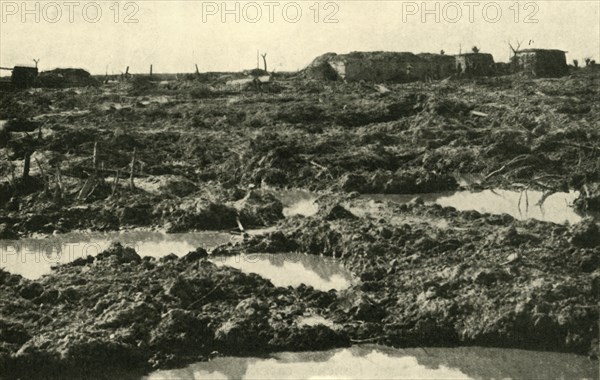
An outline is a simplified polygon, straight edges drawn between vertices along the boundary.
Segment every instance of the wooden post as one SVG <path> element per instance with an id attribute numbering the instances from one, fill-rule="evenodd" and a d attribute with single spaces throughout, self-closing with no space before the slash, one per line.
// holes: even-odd
<path id="1" fill-rule="evenodd" d="M 245 230 L 239 218 L 239 216 L 236 216 L 236 222 L 241 233 L 244 233 L 245 231 Z"/>
<path id="2" fill-rule="evenodd" d="M 135 189 L 134 178 L 134 169 L 136 158 L 136 148 L 134 148 L 132 156 L 132 158 L 130 170 L 130 189 L 133 190 Z"/>
<path id="3" fill-rule="evenodd" d="M 153 72 L 153 66 L 151 63 L 150 68 L 150 76 L 152 76 Z"/>
<path id="4" fill-rule="evenodd" d="M 44 182 L 44 194 L 48 194 L 49 186 L 49 180 L 46 176 L 45 172 L 41 164 L 37 158 L 35 158 L 35 161 L 40 171 L 42 178 Z"/>
<path id="5" fill-rule="evenodd" d="M 63 186 L 62 182 L 61 167 L 60 160 L 58 163 L 57 161 L 56 172 L 56 187 L 54 197 L 55 202 L 60 202 L 62 199 Z"/>
<path id="6" fill-rule="evenodd" d="M 29 177 L 30 167 L 31 153 L 29 152 L 27 152 L 24 159 L 23 178 L 24 180 L 28 178 Z"/>
<path id="7" fill-rule="evenodd" d="M 93 166 L 95 173 L 97 170 L 97 141 L 94 142 L 93 155 Z"/>
<path id="8" fill-rule="evenodd" d="M 15 165 L 11 163 L 11 162 L 7 152 L 6 155 L 6 157 L 9 163 L 10 163 L 11 179 L 11 184 L 12 186 L 16 186 L 16 180 L 15 169 Z"/>
<path id="9" fill-rule="evenodd" d="M 119 180 L 120 172 L 120 171 L 118 168 L 116 171 L 116 174 L 112 189 L 111 193 L 111 197 L 112 199 L 115 195 Z"/>
<path id="10" fill-rule="evenodd" d="M 81 200 L 84 199 L 84 195 L 87 193 L 89 193 L 89 189 L 92 188 L 93 184 L 92 183 L 92 177 L 88 177 L 83 184 L 78 194 L 77 199 L 77 200 Z"/>

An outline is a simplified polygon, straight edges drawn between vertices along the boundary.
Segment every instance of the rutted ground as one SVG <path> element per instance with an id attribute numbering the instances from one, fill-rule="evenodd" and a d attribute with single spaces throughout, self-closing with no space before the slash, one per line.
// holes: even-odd
<path id="1" fill-rule="evenodd" d="M 396 346 L 433 346 L 478 345 L 572 352 L 597 355 L 600 236 L 597 225 L 590 220 L 571 227 L 533 221 L 519 222 L 506 215 L 495 216 L 419 204 L 389 205 L 389 214 L 408 216 L 414 223 L 397 226 L 383 219 L 359 218 L 333 201 L 312 218 L 294 217 L 281 222 L 277 232 L 248 238 L 246 242 L 218 247 L 212 255 L 230 255 L 242 252 L 270 252 L 278 254 L 298 251 L 338 258 L 362 280 L 347 290 L 323 292 L 305 286 L 278 288 L 262 278 L 210 263 L 202 248 L 181 258 L 170 256 L 161 259 L 141 258 L 132 249 L 115 246 L 96 258 L 79 259 L 34 282 L 3 272 L 1 281 L 2 339 L 2 373 L 44 377 L 89 374 L 110 364 L 110 369 L 143 371 L 153 367 L 167 367 L 220 355 L 240 355 L 295 350 L 315 350 L 365 342 Z M 307 313 L 325 318 L 329 322 L 306 326 L 300 320 Z M 450 227 L 433 226 L 426 221 L 442 218 L 453 221 Z"/>
<path id="2" fill-rule="evenodd" d="M 362 283 L 342 294 L 340 304 L 352 305 L 358 303 L 359 307 L 349 314 L 330 307 L 325 316 L 342 323 L 348 323 L 345 328 L 354 340 L 364 340 L 399 346 L 465 344 L 522 347 L 533 349 L 584 352 L 598 347 L 597 307 L 600 236 L 597 224 L 589 220 L 571 228 L 535 221 L 519 222 L 507 215 L 495 216 L 412 203 L 403 205 L 388 205 L 389 217 L 368 219 L 357 217 L 338 204 L 322 211 L 320 218 L 287 220 L 279 230 L 266 237 L 255 237 L 242 245 L 241 250 L 251 252 L 274 252 L 299 251 L 339 258 L 350 269 L 359 275 Z M 399 226 L 389 222 L 392 215 L 407 216 L 412 222 Z M 442 218 L 451 221 L 449 228 L 432 225 L 429 221 Z M 224 249 L 228 255 L 238 249 Z"/>
<path id="3" fill-rule="evenodd" d="M 43 90 L 1 94 L 0 109 L 4 118 L 10 119 L 2 127 L 1 151 L 3 180 L 0 186 L 3 236 L 88 228 L 110 230 L 126 226 L 163 226 L 173 231 L 213 228 L 237 228 L 232 202 L 243 198 L 249 185 L 402 194 L 450 190 L 458 187 L 454 174 L 476 174 L 485 177 L 482 187 L 503 187 L 557 191 L 570 188 L 581 191 L 580 209 L 598 209 L 599 170 L 598 149 L 599 134 L 598 71 L 582 70 L 567 78 L 547 80 L 506 77 L 424 84 L 389 85 L 389 93 L 367 84 L 325 83 L 282 77 L 264 93 L 231 91 L 216 79 L 208 84 L 185 80 L 156 86 L 141 79 L 130 84 L 108 85 L 100 88 Z M 135 191 L 129 188 L 130 163 L 136 148 Z M 24 157 L 31 154 L 29 179 L 21 179 Z M 274 222 L 250 218 L 241 224 L 257 225 Z M 117 168 L 121 180 L 114 187 Z M 96 143 L 96 167 L 92 160 Z"/>
<path id="4" fill-rule="evenodd" d="M 35 232 L 51 233 L 77 229 L 114 230 L 126 227 L 163 227 L 169 231 L 274 226 L 277 232 L 247 238 L 242 244 L 217 247 L 215 256 L 245 252 L 298 252 L 336 257 L 362 281 L 346 291 L 321 292 L 307 287 L 277 288 L 264 279 L 210 263 L 201 249 L 183 258 L 143 259 L 131 250 L 116 246 L 98 257 L 77 260 L 34 282 L 0 271 L 0 373 L 26 377 L 89 373 L 94 370 L 166 367 L 219 355 L 338 347 L 361 341 L 401 346 L 484 345 L 597 354 L 600 240 L 597 221 L 588 219 L 572 227 L 537 221 L 517 221 L 506 215 L 484 215 L 431 205 L 384 203 L 374 217 L 357 211 L 371 207 L 354 193 L 408 194 L 457 189 L 457 174 L 476 174 L 484 179 L 479 188 L 499 187 L 550 191 L 580 190 L 577 208 L 597 211 L 600 185 L 598 73 L 583 69 L 568 77 L 549 81 L 512 77 L 389 86 L 389 92 L 367 84 L 324 83 L 282 77 L 265 92 L 237 92 L 220 85 L 183 81 L 157 86 L 144 81 L 80 90 L 34 90 L 0 95 L 0 110 L 10 121 L 1 125 L 2 181 L 0 185 L 0 238 L 12 238 Z M 323 190 L 318 215 L 284 218 L 282 201 L 270 193 L 249 189 L 285 187 Z M 305 326 L 297 318 L 306 312 L 328 319 L 327 325 Z M 29 178 L 21 179 L 23 159 L 31 153 Z M 134 189 L 130 188 L 129 166 L 135 146 Z M 114 185 L 118 168 L 121 181 Z"/>

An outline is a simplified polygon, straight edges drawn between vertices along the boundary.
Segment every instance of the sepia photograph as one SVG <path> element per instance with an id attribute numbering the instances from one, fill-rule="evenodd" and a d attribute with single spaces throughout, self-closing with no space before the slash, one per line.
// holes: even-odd
<path id="1" fill-rule="evenodd" d="M 0 380 L 109 380 L 518 379 L 600 379 L 600 2 L 596 0 L 294 0 L 0 0 Z"/>

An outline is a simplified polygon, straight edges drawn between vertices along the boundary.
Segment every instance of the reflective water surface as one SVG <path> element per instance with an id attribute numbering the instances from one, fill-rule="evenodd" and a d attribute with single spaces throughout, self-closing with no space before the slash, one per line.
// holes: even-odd
<path id="1" fill-rule="evenodd" d="M 139 255 L 159 258 L 172 253 L 182 256 L 199 247 L 211 250 L 217 246 L 241 238 L 225 232 L 204 231 L 200 232 L 174 234 L 152 231 L 128 231 L 126 232 L 76 232 L 15 240 L 0 240 L 0 266 L 12 273 L 19 274 L 27 278 L 35 279 L 51 271 L 51 266 L 61 263 L 67 263 L 79 258 L 84 258 L 90 255 L 94 256 L 108 248 L 113 241 L 117 241 L 127 246 L 133 247 Z"/>
<path id="2" fill-rule="evenodd" d="M 199 232 L 174 234 L 152 231 L 130 231 L 126 232 L 92 233 L 77 232 L 16 240 L 0 240 L 0 266 L 12 273 L 19 274 L 30 279 L 35 279 L 51 272 L 51 267 L 61 263 L 67 263 L 79 258 L 84 258 L 89 255 L 94 256 L 108 248 L 113 241 L 117 241 L 136 250 L 141 256 L 162 257 L 172 253 L 178 256 L 182 256 L 200 247 L 210 251 L 216 246 L 242 240 L 241 236 L 222 232 Z M 322 290 L 345 289 L 352 284 L 352 275 L 340 263 L 328 258 L 294 253 L 255 254 L 210 258 L 218 265 L 227 265 L 241 270 L 247 273 L 255 273 L 270 280 L 275 286 L 296 286 L 303 284 Z"/>
<path id="3" fill-rule="evenodd" d="M 352 274 L 339 263 L 332 259 L 311 255 L 296 253 L 281 253 L 277 254 L 246 254 L 231 256 L 215 257 L 210 260 L 219 265 L 227 265 L 241 270 L 247 273 L 255 273 L 270 280 L 274 285 L 284 287 L 291 286 L 295 287 L 301 284 L 309 285 L 319 290 L 328 291 L 332 289 L 341 290 L 349 287 L 353 282 Z"/>
<path id="4" fill-rule="evenodd" d="M 274 195 L 280 199 L 284 206 L 283 213 L 284 217 L 288 217 L 296 215 L 309 216 L 315 215 L 320 208 L 316 202 L 317 197 L 314 193 L 304 190 L 294 189 L 296 190 L 278 190 Z"/>
<path id="5" fill-rule="evenodd" d="M 591 361 L 585 357 L 569 354 L 475 347 L 449 348 L 430 348 L 396 349 L 373 345 L 366 345 L 320 352 L 279 353 L 263 358 L 245 358 L 227 357 L 217 358 L 209 362 L 196 363 L 182 369 L 157 371 L 144 378 L 148 380 L 177 379 L 186 380 L 197 379 L 480 379 L 497 378 L 528 379 L 563 379 L 598 378 L 598 362 Z"/>
<path id="6" fill-rule="evenodd" d="M 410 195 L 378 194 L 365 195 L 361 198 L 376 200 L 389 200 L 404 203 L 408 202 L 418 196 L 428 203 L 436 203 L 444 207 L 451 206 L 460 211 L 474 210 L 482 213 L 499 214 L 508 214 L 519 220 L 534 219 L 557 223 L 578 223 L 584 218 L 571 207 L 573 203 L 580 194 L 576 192 L 563 193 L 565 192 L 554 193 L 544 198 L 544 192 L 534 191 L 515 191 L 495 189 L 497 190 L 471 191 L 464 191 L 444 193 L 434 193 Z"/>

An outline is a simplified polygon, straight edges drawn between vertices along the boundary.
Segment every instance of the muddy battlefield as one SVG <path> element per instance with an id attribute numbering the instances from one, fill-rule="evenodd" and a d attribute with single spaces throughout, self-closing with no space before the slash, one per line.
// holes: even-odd
<path id="1" fill-rule="evenodd" d="M 563 51 L 515 48 L 512 63 L 502 64 L 477 48 L 459 55 L 368 52 L 324 55 L 299 72 L 268 72 L 266 53 L 257 69 L 240 72 L 161 73 L 93 75 L 82 69 L 41 70 L 15 66 L 10 77 L 3 77 L 0 99 L 0 354 L 0 378 L 134 378 L 195 363 L 290 352 L 317 352 L 373 345 L 382 349 L 460 350 L 478 346 L 480 352 L 534 352 L 583 363 L 576 372 L 552 373 L 565 377 L 597 377 L 600 275 L 600 68 L 593 62 L 567 65 Z M 463 373 L 474 378 L 494 377 L 481 361 Z"/>

